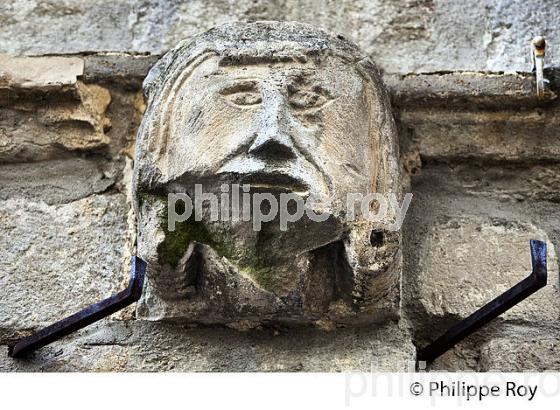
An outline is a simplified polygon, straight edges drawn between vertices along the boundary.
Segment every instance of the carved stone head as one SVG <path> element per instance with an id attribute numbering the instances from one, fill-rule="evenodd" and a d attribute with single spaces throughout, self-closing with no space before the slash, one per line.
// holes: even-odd
<path id="1" fill-rule="evenodd" d="M 249 326 L 267 322 L 333 324 L 355 324 L 383 321 L 398 315 L 401 264 L 400 233 L 386 227 L 395 215 L 391 207 L 376 221 L 358 214 L 349 219 L 348 200 L 352 194 L 400 194 L 395 127 L 386 93 L 375 65 L 352 43 L 305 24 L 280 22 L 233 23 L 210 30 L 170 50 L 154 67 L 144 83 L 148 106 L 137 139 L 134 188 L 137 203 L 139 256 L 149 262 L 148 284 L 138 310 L 139 316 L 151 319 L 175 319 L 198 323 Z M 298 198 L 305 202 L 308 211 L 282 228 L 278 217 L 264 219 L 257 230 L 253 220 L 237 214 L 257 193 L 282 202 L 282 193 L 292 199 L 284 206 L 290 215 L 297 215 Z M 181 193 L 193 199 L 219 198 L 220 217 L 213 215 L 211 199 L 201 203 L 200 216 L 183 220 L 170 229 L 168 218 L 183 202 L 168 202 L 169 193 Z M 272 213 L 270 201 L 255 205 L 264 213 Z M 316 221 L 312 215 L 324 215 Z"/>

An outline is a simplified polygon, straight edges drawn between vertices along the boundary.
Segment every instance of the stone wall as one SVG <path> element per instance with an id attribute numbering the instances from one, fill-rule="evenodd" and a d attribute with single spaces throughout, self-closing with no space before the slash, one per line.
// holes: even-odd
<path id="1" fill-rule="evenodd" d="M 559 70 L 547 69 L 550 86 L 543 101 L 537 99 L 529 58 L 529 40 L 536 34 L 548 36 L 548 66 L 556 64 L 558 1 L 316 1 L 189 1 L 29 0 L 0 4 L 0 157 L 0 370 L 77 370 L 288 371 L 407 370 L 416 359 L 416 349 L 527 275 L 530 270 L 529 238 L 548 241 L 549 285 L 432 363 L 430 370 L 560 370 L 560 300 L 557 252 L 560 241 L 560 139 L 557 95 Z M 403 227 L 404 259 L 402 313 L 400 321 L 379 327 L 330 330 L 311 329 L 259 328 L 245 333 L 225 328 L 201 328 L 135 320 L 132 307 L 41 350 L 25 361 L 7 358 L 7 343 L 124 288 L 134 247 L 134 216 L 131 209 L 130 181 L 136 131 L 144 108 L 140 82 L 160 55 L 179 40 L 226 20 L 302 20 L 342 34 L 358 43 L 383 68 L 400 134 L 401 156 L 409 191 L 415 195 Z"/>

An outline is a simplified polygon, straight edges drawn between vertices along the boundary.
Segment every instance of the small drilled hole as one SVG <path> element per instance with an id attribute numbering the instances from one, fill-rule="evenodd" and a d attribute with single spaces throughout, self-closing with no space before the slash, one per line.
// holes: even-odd
<path id="1" fill-rule="evenodd" d="M 380 231 L 374 230 L 373 232 L 372 230 L 370 237 L 370 241 L 371 245 L 375 247 L 379 247 L 383 246 L 384 239 L 384 235 L 382 231 Z"/>

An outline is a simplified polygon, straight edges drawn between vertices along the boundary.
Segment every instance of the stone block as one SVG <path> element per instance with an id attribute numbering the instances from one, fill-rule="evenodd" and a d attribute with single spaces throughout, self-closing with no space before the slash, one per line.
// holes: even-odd
<path id="1" fill-rule="evenodd" d="M 117 164 L 101 160 L 97 161 L 89 159 L 75 158 L 71 159 L 25 163 L 7 164 L 0 165 L 0 200 L 23 198 L 32 202 L 44 202 L 49 205 L 67 203 L 98 193 L 105 191 L 116 183 L 118 171 Z"/>
<path id="2" fill-rule="evenodd" d="M 17 162 L 46 160 L 68 156 L 72 152 L 100 151 L 108 146 L 110 140 L 106 132 L 111 128 L 111 120 L 105 115 L 111 100 L 110 92 L 106 88 L 93 84 L 86 84 L 78 82 L 62 90 L 63 95 L 47 92 L 40 88 L 30 88 L 23 93 L 16 87 L 10 86 L 0 91 L 0 162 Z"/>
<path id="3" fill-rule="evenodd" d="M 428 230 L 428 234 L 420 247 L 420 264 L 417 277 L 413 280 L 416 286 L 411 296 L 416 307 L 425 313 L 432 322 L 441 322 L 440 331 L 450 324 L 466 317 L 529 275 L 531 266 L 529 239 L 538 239 L 546 242 L 548 246 L 548 260 L 549 284 L 502 315 L 500 320 L 529 323 L 554 324 L 560 319 L 560 293 L 558 289 L 558 261 L 555 248 L 550 241 L 546 232 L 529 223 L 491 218 L 473 217 L 458 218 L 454 217 L 446 221 L 437 222 Z"/>
<path id="4" fill-rule="evenodd" d="M 234 2 L 194 0 L 187 3 L 177 0 L 135 2 L 130 0 L 116 2 L 107 0 L 88 2 L 68 0 L 45 2 L 13 2 L 0 6 L 0 19 L 3 29 L 0 35 L 1 52 L 17 54 L 32 54 L 73 53 L 103 51 L 162 54 L 179 41 L 226 22 L 260 20 L 302 21 L 343 35 L 354 41 L 377 61 L 385 71 L 403 73 L 450 70 L 493 71 L 530 71 L 529 42 L 535 34 L 546 36 L 550 44 L 560 43 L 556 22 L 560 16 L 560 12 L 554 1 L 520 0 L 507 1 L 491 0 L 484 2 L 469 0 L 459 2 L 376 0 L 307 1 L 293 0 L 278 2 L 243 0 Z M 546 57 L 550 65 L 558 65 L 559 57 L 550 46 Z M 129 24 L 115 24 L 116 20 Z"/>
<path id="5" fill-rule="evenodd" d="M 558 132 L 558 114 L 555 108 L 546 109 L 532 108 L 526 109 L 480 110 L 453 110 L 426 107 L 419 109 L 402 110 L 399 120 L 401 127 L 409 130 L 412 142 L 424 160 L 439 161 L 468 160 L 472 161 L 501 162 L 509 161 L 522 162 L 555 162 L 560 154 L 560 138 Z"/>
<path id="6" fill-rule="evenodd" d="M 34 89 L 53 90 L 60 89 L 65 86 L 72 86 L 76 84 L 78 77 L 82 75 L 84 71 L 84 63 L 83 59 L 76 57 L 61 57 L 57 56 L 41 57 L 17 57 L 0 54 L 0 87 L 6 87 L 28 89 Z"/>
<path id="7" fill-rule="evenodd" d="M 123 194 L 94 195 L 64 205 L 48 205 L 43 202 L 34 202 L 21 198 L 11 198 L 0 202 L 0 306 L 0 338 L 4 343 L 65 317 L 120 290 L 128 280 L 128 273 L 125 269 L 129 255 L 129 243 L 126 233 L 126 206 Z"/>

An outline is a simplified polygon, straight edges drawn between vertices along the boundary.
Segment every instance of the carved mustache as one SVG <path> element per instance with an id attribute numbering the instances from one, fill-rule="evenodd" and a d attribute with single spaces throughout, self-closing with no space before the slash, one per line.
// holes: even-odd
<path id="1" fill-rule="evenodd" d="M 254 134 L 252 138 L 240 146 L 223 160 L 217 173 L 234 173 L 242 175 L 243 183 L 289 186 L 299 189 L 308 189 L 317 184 L 325 185 L 327 191 L 331 191 L 331 179 L 325 171 L 309 153 L 292 138 L 282 133 L 269 133 Z"/>

